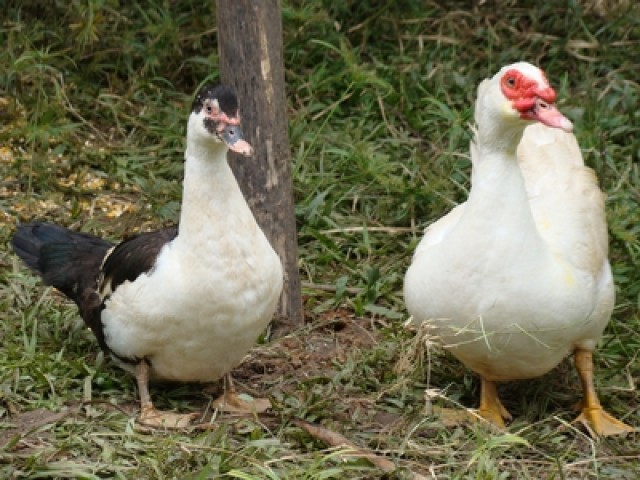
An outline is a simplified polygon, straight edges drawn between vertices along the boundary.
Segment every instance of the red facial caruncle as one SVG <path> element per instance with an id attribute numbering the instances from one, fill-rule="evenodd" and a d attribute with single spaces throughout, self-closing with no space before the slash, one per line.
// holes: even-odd
<path id="1" fill-rule="evenodd" d="M 234 126 L 240 125 L 240 120 L 239 115 L 232 117 L 227 116 L 224 112 L 221 112 L 216 115 L 213 115 L 210 117 L 219 122 L 218 127 L 218 131 L 222 131 L 225 127 L 225 125 L 236 125 Z"/>
<path id="2" fill-rule="evenodd" d="M 537 97 L 548 103 L 554 103 L 557 96 L 555 91 L 545 81 L 545 86 L 540 86 L 537 81 L 527 77 L 521 72 L 515 69 L 511 69 L 504 74 L 501 80 L 501 88 L 505 97 L 512 101 L 513 107 L 519 112 L 524 113 L 534 107 Z"/>
<path id="3" fill-rule="evenodd" d="M 504 73 L 500 81 L 500 87 L 503 94 L 511 102 L 512 106 L 520 115 L 521 120 L 537 121 L 554 128 L 559 128 L 568 132 L 572 131 L 573 125 L 557 108 L 554 103 L 557 96 L 555 91 L 548 83 L 542 72 L 542 83 L 527 76 L 517 69 L 513 68 Z"/>

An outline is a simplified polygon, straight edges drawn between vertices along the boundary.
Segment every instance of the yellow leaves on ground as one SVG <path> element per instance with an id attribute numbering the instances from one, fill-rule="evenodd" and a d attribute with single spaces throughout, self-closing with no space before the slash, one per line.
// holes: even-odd
<path id="1" fill-rule="evenodd" d="M 0 163 L 5 164 L 9 164 L 13 163 L 14 159 L 13 153 L 12 152 L 10 148 L 6 146 L 0 146 Z"/>
<path id="2" fill-rule="evenodd" d="M 0 149 L 0 170 L 2 178 L 0 185 L 0 200 L 5 199 L 4 206 L 0 211 L 0 224 L 15 224 L 18 218 L 22 221 L 73 216 L 87 218 L 105 217 L 109 219 L 115 219 L 124 215 L 138 212 L 143 207 L 129 191 L 138 189 L 129 186 L 126 193 L 122 191 L 122 184 L 112 180 L 103 172 L 86 167 L 74 165 L 65 156 L 48 154 L 35 159 L 30 154 L 2 145 Z M 44 175 L 42 171 L 48 172 L 48 181 Z"/>

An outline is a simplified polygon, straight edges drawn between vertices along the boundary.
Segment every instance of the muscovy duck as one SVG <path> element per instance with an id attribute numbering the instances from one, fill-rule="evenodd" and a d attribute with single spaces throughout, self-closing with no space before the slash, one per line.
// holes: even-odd
<path id="1" fill-rule="evenodd" d="M 625 433 L 634 430 L 604 411 L 597 397 L 593 377 L 592 353 L 610 318 L 614 304 L 614 286 L 608 257 L 607 230 L 603 195 L 592 170 L 585 166 L 569 120 L 561 114 L 555 105 L 556 94 L 540 69 L 525 61 L 503 67 L 496 75 L 480 83 L 475 110 L 476 126 L 471 144 L 472 184 L 468 200 L 428 227 L 416 250 L 405 277 L 404 293 L 407 309 L 415 322 L 428 322 L 432 332 L 451 353 L 481 377 L 481 399 L 478 414 L 501 428 L 511 416 L 497 397 L 496 382 L 538 377 L 548 372 L 573 352 L 584 393 L 579 420 L 598 435 Z"/>
<path id="2" fill-rule="evenodd" d="M 99 344 L 122 367 L 136 375 L 141 404 L 140 423 L 153 426 L 181 427 L 189 424 L 192 416 L 155 410 L 147 387 L 150 379 L 185 382 L 212 382 L 226 375 L 239 364 L 272 318 L 284 283 L 281 261 L 255 220 L 227 162 L 227 150 L 250 156 L 253 148 L 243 139 L 236 95 L 229 87 L 206 84 L 196 93 L 188 120 L 182 207 L 178 227 L 135 235 L 116 245 L 86 233 L 74 232 L 57 225 L 39 222 L 20 225 L 12 241 L 14 250 L 30 268 L 40 274 L 46 283 L 55 287 L 75 302 L 85 322 L 95 335 Z M 250 407 L 231 391 L 225 398 L 230 404 Z"/>

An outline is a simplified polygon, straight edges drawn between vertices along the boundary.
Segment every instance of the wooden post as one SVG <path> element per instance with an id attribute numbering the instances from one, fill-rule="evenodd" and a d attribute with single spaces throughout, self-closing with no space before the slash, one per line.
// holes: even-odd
<path id="1" fill-rule="evenodd" d="M 282 260 L 285 272 L 284 287 L 274 323 L 276 335 L 304 323 L 299 274 L 297 263 L 297 241 L 291 172 L 285 92 L 281 10 L 279 0 L 216 0 L 217 30 L 221 80 L 235 89 L 238 95 L 244 135 L 255 149 L 254 159 L 239 158 L 233 154 L 230 158 L 231 166 L 259 224 Z"/>

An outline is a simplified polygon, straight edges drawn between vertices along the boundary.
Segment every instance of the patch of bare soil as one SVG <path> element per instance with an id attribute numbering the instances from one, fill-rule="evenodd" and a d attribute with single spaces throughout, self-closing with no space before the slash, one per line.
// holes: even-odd
<path id="1" fill-rule="evenodd" d="M 358 318 L 349 310 L 336 310 L 326 313 L 309 325 L 286 336 L 255 348 L 245 360 L 232 374 L 239 390 L 258 396 L 271 396 L 288 395 L 299 398 L 301 405 L 309 395 L 308 389 L 301 389 L 300 384 L 308 381 L 329 383 L 336 375 L 344 375 L 345 362 L 356 362 L 382 340 L 381 323 L 371 318 Z M 332 415 L 327 420 L 339 427 L 357 424 L 361 433 L 378 434 L 384 431 L 401 427 L 402 419 L 398 414 L 379 410 L 376 405 L 378 397 L 385 392 L 364 392 L 350 384 L 365 384 L 367 379 L 346 379 L 345 381 L 326 389 L 326 395 L 320 401 L 326 403 L 325 412 Z M 324 416 L 320 408 L 319 416 Z"/>
<path id="2" fill-rule="evenodd" d="M 261 392 L 266 386 L 279 384 L 285 388 L 287 384 L 296 383 L 313 377 L 333 377 L 340 369 L 340 364 L 344 363 L 353 352 L 369 349 L 377 343 L 380 337 L 373 320 L 364 318 L 357 318 L 353 313 L 346 310 L 337 310 L 326 313 L 311 325 L 264 345 L 255 348 L 240 366 L 232 372 L 235 380 Z"/>

